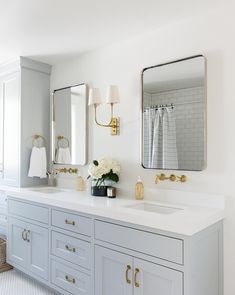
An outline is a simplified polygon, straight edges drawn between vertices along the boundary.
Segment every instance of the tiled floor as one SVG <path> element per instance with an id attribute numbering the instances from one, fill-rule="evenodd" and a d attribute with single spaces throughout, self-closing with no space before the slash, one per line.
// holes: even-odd
<path id="1" fill-rule="evenodd" d="M 50 290 L 47 289 L 43 286 L 39 284 L 35 281 L 25 276 L 21 273 L 16 271 L 17 270 L 11 270 L 11 271 L 0 273 L 0 295 L 58 295 L 58 293 L 55 293 Z"/>

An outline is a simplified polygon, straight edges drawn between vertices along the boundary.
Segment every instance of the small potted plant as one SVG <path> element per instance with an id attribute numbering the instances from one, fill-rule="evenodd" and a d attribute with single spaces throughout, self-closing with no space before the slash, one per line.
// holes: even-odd
<path id="1" fill-rule="evenodd" d="M 104 158 L 100 160 L 94 160 L 89 166 L 88 170 L 89 174 L 88 178 L 92 178 L 93 184 L 91 187 L 91 194 L 94 196 L 107 196 L 107 187 L 111 185 L 114 182 L 118 182 L 119 180 L 120 166 L 116 160 L 108 158 Z"/>

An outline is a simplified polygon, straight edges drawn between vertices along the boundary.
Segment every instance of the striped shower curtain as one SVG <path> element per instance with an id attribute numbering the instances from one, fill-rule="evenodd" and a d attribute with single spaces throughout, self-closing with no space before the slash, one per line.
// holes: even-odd
<path id="1" fill-rule="evenodd" d="M 178 161 L 176 139 L 176 127 L 174 110 L 170 107 L 162 107 L 160 108 L 149 108 L 144 111 L 144 146 L 143 165 L 147 168 L 174 169 L 178 169 Z"/>

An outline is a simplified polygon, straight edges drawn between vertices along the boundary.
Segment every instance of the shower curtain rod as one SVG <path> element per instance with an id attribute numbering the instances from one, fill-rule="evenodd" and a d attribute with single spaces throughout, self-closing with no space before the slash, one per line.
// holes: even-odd
<path id="1" fill-rule="evenodd" d="M 162 108 L 166 107 L 164 108 L 171 107 L 173 110 L 174 106 L 181 105 L 191 104 L 198 103 L 203 103 L 203 101 L 190 101 L 192 102 L 176 103 L 166 104 L 162 104 L 150 106 L 144 107 L 146 109 Z"/>

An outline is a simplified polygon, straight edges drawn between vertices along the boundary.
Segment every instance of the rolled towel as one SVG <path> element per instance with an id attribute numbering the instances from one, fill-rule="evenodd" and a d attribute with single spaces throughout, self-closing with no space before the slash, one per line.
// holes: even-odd
<path id="1" fill-rule="evenodd" d="M 33 147 L 32 150 L 30 160 L 30 165 L 28 175 L 30 177 L 35 177 L 46 178 L 47 166 L 46 152 L 46 148 L 44 147 Z"/>

